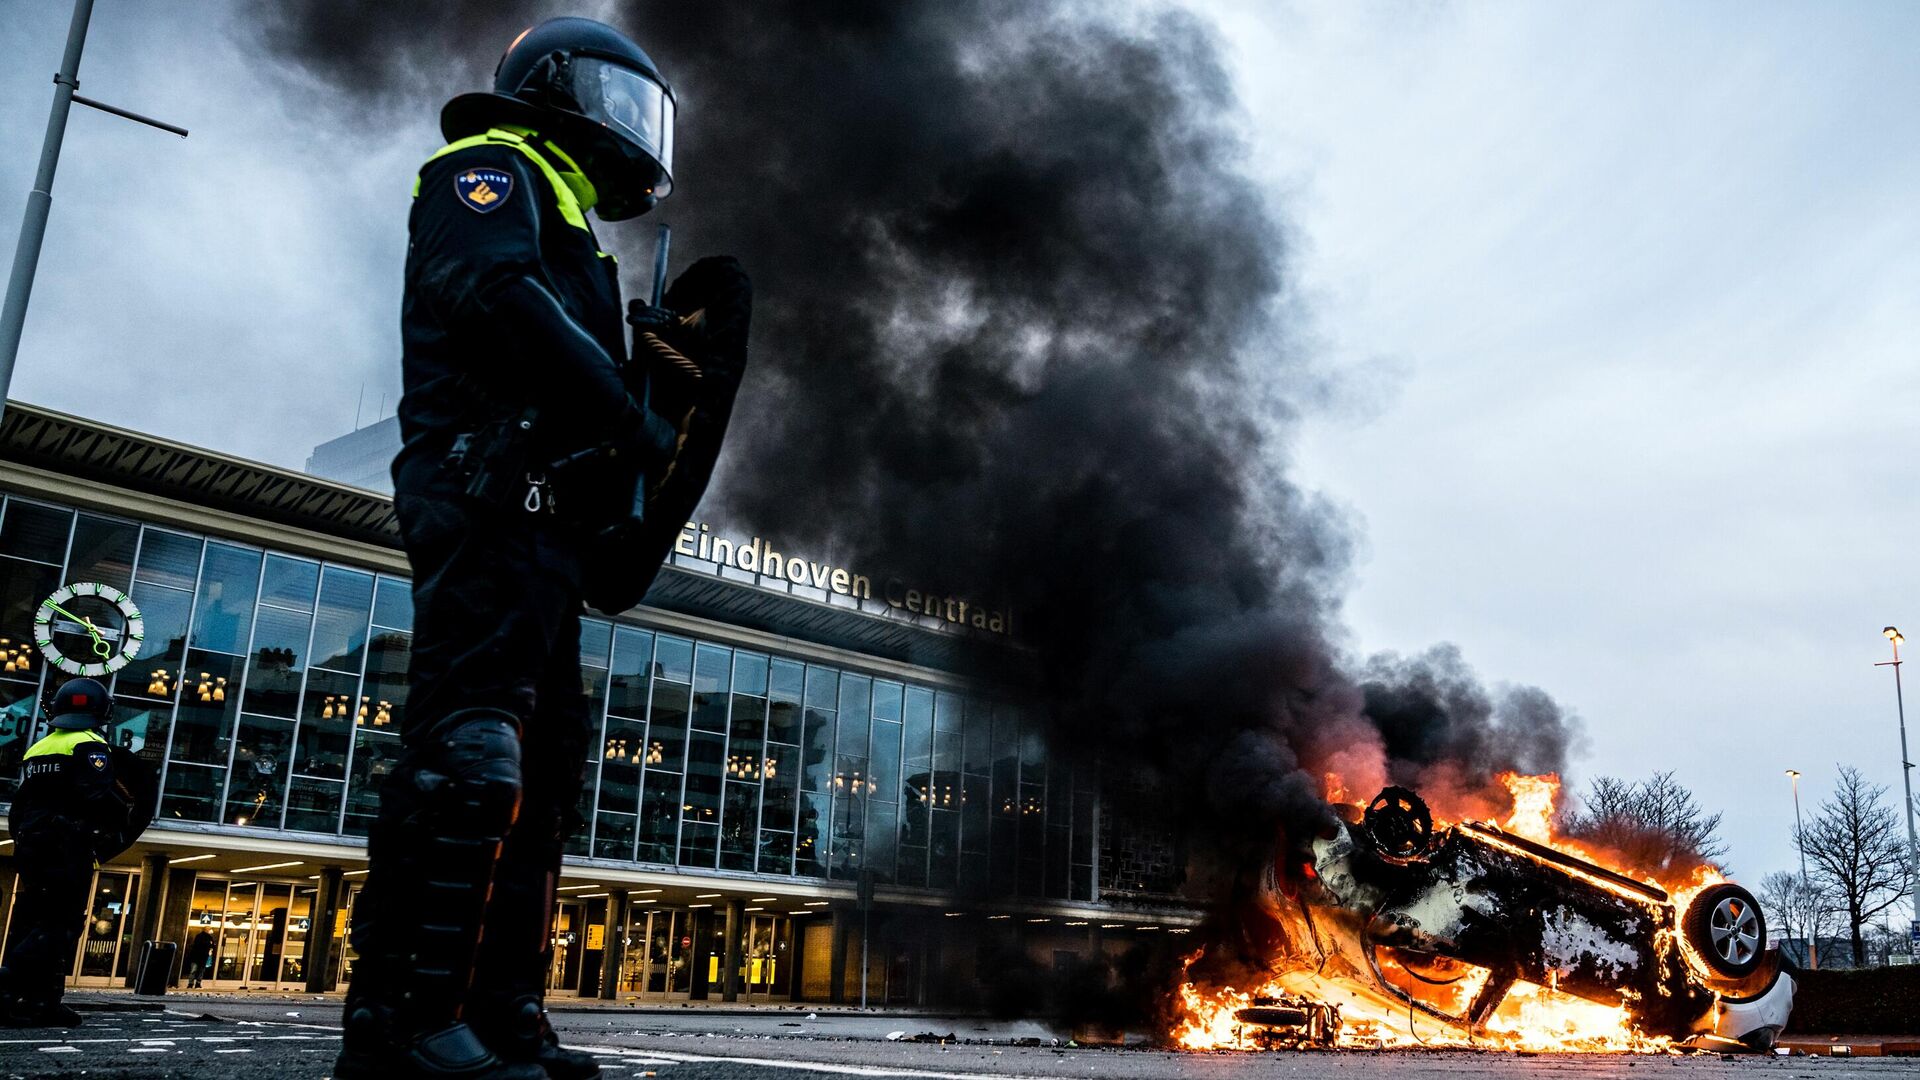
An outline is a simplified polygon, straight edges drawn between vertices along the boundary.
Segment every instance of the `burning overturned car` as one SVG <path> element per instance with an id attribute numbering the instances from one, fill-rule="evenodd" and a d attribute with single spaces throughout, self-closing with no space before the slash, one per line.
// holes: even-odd
<path id="1" fill-rule="evenodd" d="M 1175 1036 L 1184 1045 L 1332 1045 L 1338 1040 L 1295 1030 L 1291 1022 L 1305 1002 L 1330 1002 L 1347 1016 L 1346 1031 L 1386 1044 L 1415 1041 L 1562 1049 L 1645 1049 L 1689 1040 L 1727 1047 L 1770 1048 L 1786 1022 L 1796 987 L 1775 953 L 1765 950 L 1765 917 L 1749 891 L 1712 873 L 1674 893 L 1516 831 L 1485 821 L 1438 828 L 1425 802 L 1411 790 L 1389 786 L 1363 808 L 1340 806 L 1337 823 L 1285 852 L 1268 871 L 1261 902 L 1281 944 L 1269 984 L 1252 993 L 1205 993 L 1184 987 L 1186 1017 Z"/>

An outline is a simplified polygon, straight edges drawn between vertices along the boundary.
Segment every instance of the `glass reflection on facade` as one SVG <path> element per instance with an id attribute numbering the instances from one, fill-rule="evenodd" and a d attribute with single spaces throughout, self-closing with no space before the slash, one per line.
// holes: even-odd
<path id="1" fill-rule="evenodd" d="M 991 887 L 1026 896 L 1092 900 L 1096 813 L 1094 776 L 1050 755 L 1037 719 L 1012 704 L 622 623 L 588 619 L 582 631 L 583 686 L 595 731 L 571 854 L 619 862 L 849 881 L 868 871 L 881 883 L 941 890 Z M 114 742 L 149 757 L 162 774 L 158 819 L 219 824 L 233 829 L 364 835 L 376 811 L 378 787 L 397 761 L 412 637 L 411 595 L 404 578 L 9 496 L 0 510 L 0 800 L 13 792 L 47 672 L 28 644 L 35 607 L 62 583 L 93 579 L 128 590 L 147 621 L 147 651 L 115 677 Z M 283 960 L 248 954 L 236 941 L 230 962 L 255 966 Z"/>

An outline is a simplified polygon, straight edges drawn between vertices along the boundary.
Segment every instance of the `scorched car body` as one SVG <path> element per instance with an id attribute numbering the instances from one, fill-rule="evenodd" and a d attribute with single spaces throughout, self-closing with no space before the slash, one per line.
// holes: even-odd
<path id="1" fill-rule="evenodd" d="M 1760 1048 L 1772 1046 L 1790 1011 L 1795 983 L 1780 968 L 1777 952 L 1764 951 L 1764 921 L 1750 894 L 1733 883 L 1712 884 L 1692 897 L 1685 912 L 1661 889 L 1484 823 L 1466 823 L 1436 833 L 1424 802 L 1405 789 L 1388 788 L 1359 816 L 1347 807 L 1339 823 L 1281 861 L 1267 891 L 1274 914 L 1292 926 L 1291 940 L 1309 940 L 1322 972 L 1357 978 L 1410 1008 L 1469 1030 L 1483 1028 L 1517 983 L 1530 983 L 1609 1006 L 1624 1006 L 1640 1033 L 1679 1039 L 1707 1035 Z"/>

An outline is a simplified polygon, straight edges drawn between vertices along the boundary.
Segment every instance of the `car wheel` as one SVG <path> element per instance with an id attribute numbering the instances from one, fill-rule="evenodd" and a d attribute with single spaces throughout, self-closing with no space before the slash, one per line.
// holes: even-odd
<path id="1" fill-rule="evenodd" d="M 1683 917 L 1682 931 L 1688 944 L 1714 975 L 1726 978 L 1740 978 L 1753 972 L 1759 966 L 1766 939 L 1766 927 L 1762 910 L 1750 892 L 1738 885 L 1722 882 L 1705 888 L 1694 897 Z"/>
<path id="2" fill-rule="evenodd" d="M 1363 824 L 1376 850 L 1388 859 L 1402 862 L 1415 860 L 1428 853 L 1434 842 L 1432 817 L 1427 804 L 1411 790 L 1396 786 L 1389 786 L 1381 791 L 1368 806 L 1363 815 Z"/>

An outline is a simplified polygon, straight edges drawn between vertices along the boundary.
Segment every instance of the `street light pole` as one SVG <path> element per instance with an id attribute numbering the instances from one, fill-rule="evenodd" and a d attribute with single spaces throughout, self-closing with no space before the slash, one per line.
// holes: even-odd
<path id="1" fill-rule="evenodd" d="M 1808 882 L 1805 854 L 1801 810 L 1798 792 L 1798 781 L 1802 774 L 1797 769 L 1788 769 L 1785 774 L 1790 777 L 1796 818 L 1796 843 L 1799 850 L 1800 871 L 1803 887 Z"/>
<path id="2" fill-rule="evenodd" d="M 0 411 L 4 411 L 51 205 L 51 192 L 70 109 L 74 102 L 187 137 L 187 130 L 79 95 L 77 74 L 94 0 L 76 0 L 60 70 L 54 76 L 55 92 L 35 179 L 28 200 L 0 315 Z"/>
<path id="3" fill-rule="evenodd" d="M 1817 914 L 1813 910 L 1812 896 L 1807 872 L 1801 811 L 1798 793 L 1798 782 L 1802 774 L 1798 769 L 1788 769 L 1785 774 L 1790 777 L 1796 818 L 1796 844 L 1799 854 L 1802 901 L 1808 905 L 1808 912 L 1812 917 L 1808 926 L 1808 959 L 1810 968 L 1817 969 L 1817 925 Z"/>
<path id="4" fill-rule="evenodd" d="M 1911 783 L 1911 772 L 1914 766 L 1909 753 L 1904 718 L 1904 708 L 1898 647 L 1905 640 L 1896 627 L 1888 626 L 1883 629 L 1883 636 L 1887 637 L 1893 647 L 1893 661 L 1876 664 L 1876 666 L 1891 666 L 1895 675 L 1897 712 L 1900 732 L 1902 776 L 1905 799 L 1905 816 L 1909 837 L 1909 896 L 1912 924 L 1920 927 L 1920 837 L 1916 837 L 1913 793 Z M 1911 926 L 1909 936 L 1909 949 L 1913 948 Z"/>

